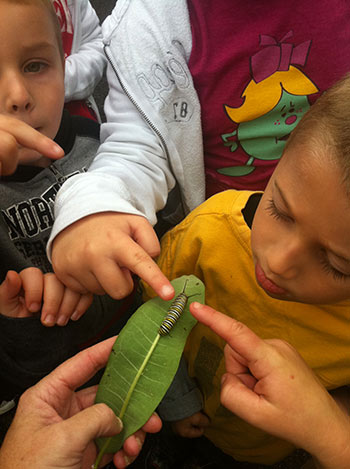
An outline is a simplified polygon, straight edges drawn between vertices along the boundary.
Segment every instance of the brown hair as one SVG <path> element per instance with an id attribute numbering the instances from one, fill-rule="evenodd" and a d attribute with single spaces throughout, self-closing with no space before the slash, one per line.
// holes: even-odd
<path id="1" fill-rule="evenodd" d="M 311 108 L 304 116 L 288 138 L 285 149 L 294 145 L 303 146 L 307 145 L 308 149 L 316 153 L 322 152 L 323 154 L 327 153 L 332 160 L 339 164 L 343 174 L 343 181 L 346 185 L 348 191 L 350 191 L 350 75 L 348 74 L 322 94 Z"/>
<path id="2" fill-rule="evenodd" d="M 57 38 L 57 43 L 62 60 L 64 60 L 64 53 L 62 41 L 61 30 L 60 24 L 53 5 L 52 0 L 0 0 L 0 1 L 14 4 L 33 5 L 41 5 L 48 11 L 52 21 L 56 38 Z"/>

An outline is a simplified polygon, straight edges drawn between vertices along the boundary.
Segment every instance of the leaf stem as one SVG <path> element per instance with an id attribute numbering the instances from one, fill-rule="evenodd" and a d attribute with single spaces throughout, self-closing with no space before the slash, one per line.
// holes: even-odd
<path id="1" fill-rule="evenodd" d="M 120 412 L 119 417 L 122 420 L 129 402 L 132 394 L 142 373 L 146 366 L 160 338 L 160 334 L 158 333 L 155 339 L 135 377 L 131 385 L 127 394 Z M 104 454 L 112 438 L 113 437 L 109 437 L 104 444 L 99 453 L 93 466 L 93 469 L 98 469 L 99 465 Z"/>
<path id="2" fill-rule="evenodd" d="M 109 437 L 105 442 L 99 452 L 95 462 L 93 466 L 92 465 L 92 469 L 98 469 L 99 467 L 99 465 L 111 440 L 111 437 Z"/>
<path id="3" fill-rule="evenodd" d="M 123 404 L 119 417 L 122 420 L 123 417 L 132 394 L 140 377 L 148 362 L 159 340 L 160 336 L 160 334 L 158 333 L 142 364 L 135 377 L 130 387 L 126 397 Z"/>

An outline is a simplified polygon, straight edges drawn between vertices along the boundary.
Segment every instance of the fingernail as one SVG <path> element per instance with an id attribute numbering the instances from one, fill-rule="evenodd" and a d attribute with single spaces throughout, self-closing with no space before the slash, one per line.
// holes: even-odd
<path id="1" fill-rule="evenodd" d="M 45 325 L 50 326 L 54 324 L 54 319 L 55 319 L 53 315 L 47 315 L 42 321 Z"/>
<path id="2" fill-rule="evenodd" d="M 59 316 L 57 320 L 57 325 L 61 326 L 65 326 L 67 324 L 68 320 L 68 318 L 64 316 Z"/>
<path id="3" fill-rule="evenodd" d="M 116 415 L 116 424 L 118 428 L 118 433 L 120 433 L 123 429 L 123 424 L 122 420 L 118 417 Z"/>
<path id="4" fill-rule="evenodd" d="M 201 307 L 200 303 L 199 303 L 195 301 L 196 302 L 192 302 L 191 305 L 191 307 L 194 309 L 199 309 L 200 305 Z"/>
<path id="5" fill-rule="evenodd" d="M 80 313 L 77 311 L 76 311 L 72 314 L 71 319 L 71 320 L 75 321 L 79 319 L 80 317 Z"/>
<path id="6" fill-rule="evenodd" d="M 59 146 L 55 144 L 53 144 L 52 148 L 53 152 L 57 154 L 57 155 L 62 153 L 62 148 Z"/>
<path id="7" fill-rule="evenodd" d="M 126 466 L 130 465 L 131 461 L 132 462 L 129 458 L 129 457 L 125 455 L 124 457 L 124 461 Z"/>
<path id="8" fill-rule="evenodd" d="M 163 286 L 161 290 L 162 296 L 166 297 L 167 296 L 174 295 L 174 291 L 173 287 L 169 286 Z"/>
<path id="9" fill-rule="evenodd" d="M 141 439 L 140 441 L 139 437 L 135 437 L 135 439 L 137 442 L 139 446 L 140 450 L 141 450 L 143 445 Z"/>

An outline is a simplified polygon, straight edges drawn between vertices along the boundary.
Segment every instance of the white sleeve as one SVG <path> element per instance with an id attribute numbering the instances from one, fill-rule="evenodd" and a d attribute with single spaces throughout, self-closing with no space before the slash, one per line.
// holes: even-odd
<path id="1" fill-rule="evenodd" d="M 98 16 L 88 0 L 77 0 L 75 9 L 72 13 L 74 25 L 73 53 L 66 58 L 65 67 L 65 102 L 88 98 L 93 92 L 96 86 L 101 79 L 106 65 L 106 60 L 103 49 L 102 32 Z"/>
<path id="2" fill-rule="evenodd" d="M 107 75 L 109 90 L 105 104 L 106 123 L 101 125 L 101 143 L 98 153 L 91 166 L 90 171 L 96 175 L 106 175 L 113 176 L 116 187 L 115 191 L 123 201 L 119 200 L 117 204 L 119 210 L 126 200 L 153 224 L 156 222 L 156 212 L 160 210 L 165 206 L 169 192 L 175 185 L 175 179 L 171 169 L 167 151 L 160 137 L 149 125 L 123 90 L 117 77 L 111 66 L 108 66 Z"/>
<path id="3" fill-rule="evenodd" d="M 101 143 L 97 155 L 87 173 L 82 174 L 69 178 L 58 192 L 55 203 L 55 220 L 48 246 L 48 255 L 53 240 L 57 234 L 71 224 L 80 219 L 91 214 L 109 211 L 137 214 L 146 217 L 153 226 L 156 222 L 156 212 L 165 206 L 169 192 L 175 185 L 175 179 L 172 173 L 166 152 L 159 138 L 142 117 L 134 105 L 123 91 L 113 69 L 108 65 L 107 72 L 107 77 L 109 84 L 109 91 L 105 104 L 105 110 L 107 122 L 102 124 L 101 131 Z"/>

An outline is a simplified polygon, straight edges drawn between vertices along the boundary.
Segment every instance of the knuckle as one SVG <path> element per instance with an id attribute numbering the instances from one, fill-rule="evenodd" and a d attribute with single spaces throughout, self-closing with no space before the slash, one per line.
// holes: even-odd
<path id="1" fill-rule="evenodd" d="M 20 396 L 18 407 L 28 408 L 33 398 L 35 398 L 35 391 L 33 387 L 28 389 Z"/>
<path id="2" fill-rule="evenodd" d="M 65 265 L 61 256 L 56 254 L 56 250 L 52 255 L 52 265 L 54 270 L 56 274 L 61 276 L 64 274 L 65 270 Z"/>
<path id="3" fill-rule="evenodd" d="M 72 279 L 70 277 L 62 276 L 64 277 L 60 277 L 61 282 L 65 285 L 65 287 L 69 289 L 70 291 L 74 293 L 81 294 L 85 293 L 85 290 L 78 284 Z"/>
<path id="4" fill-rule="evenodd" d="M 82 308 L 83 307 L 90 305 L 93 300 L 93 296 L 92 293 L 88 292 L 89 293 L 77 293 L 80 295 L 80 299 L 78 305 L 82 304 Z"/>
<path id="5" fill-rule="evenodd" d="M 94 404 L 93 410 L 94 408 L 95 415 L 98 420 L 103 420 L 106 418 L 110 418 L 114 416 L 114 413 L 112 409 L 105 404 L 103 403 L 99 403 L 95 405 Z"/>
<path id="6" fill-rule="evenodd" d="M 295 352 L 296 352 L 295 348 L 288 342 L 286 340 L 282 339 L 268 339 L 270 340 L 266 340 L 266 342 L 273 346 L 277 353 L 281 355 L 286 353 Z"/>
<path id="7" fill-rule="evenodd" d="M 57 278 L 55 274 L 51 272 L 49 272 L 45 274 L 45 280 L 54 280 L 54 279 L 56 280 Z"/>
<path id="8" fill-rule="evenodd" d="M 223 406 L 227 409 L 232 410 L 230 407 L 232 404 L 232 399 L 231 390 L 229 385 L 226 384 L 222 386 L 220 394 L 220 401 Z"/>
<path id="9" fill-rule="evenodd" d="M 118 290 L 114 292 L 113 293 L 113 298 L 117 300 L 120 300 L 126 297 L 132 292 L 133 288 L 133 286 L 128 286 L 126 287 L 118 288 Z"/>
<path id="10" fill-rule="evenodd" d="M 24 269 L 19 273 L 23 276 L 24 275 L 35 275 L 39 273 L 41 273 L 40 269 L 36 267 L 29 267 Z"/>
<path id="11" fill-rule="evenodd" d="M 135 266 L 141 263 L 148 262 L 150 261 L 150 258 L 148 254 L 141 248 L 134 251 L 134 264 Z"/>
<path id="12" fill-rule="evenodd" d="M 4 155 L 10 154 L 11 155 L 16 154 L 18 150 L 18 147 L 16 139 L 10 134 L 8 133 L 4 133 L 2 134 L 1 143 L 1 154 Z"/>
<path id="13" fill-rule="evenodd" d="M 83 258 L 89 261 L 93 260 L 98 253 L 95 251 L 97 251 L 97 247 L 94 243 L 86 241 L 82 247 L 82 256 L 84 256 Z M 76 261 L 78 261 L 78 259 L 73 259 Z"/>
<path id="14" fill-rule="evenodd" d="M 245 333 L 247 329 L 246 325 L 239 321 L 235 320 L 231 322 L 231 327 L 230 325 L 232 332 L 236 335 L 240 335 Z"/>

